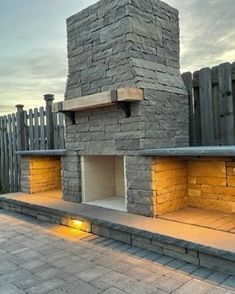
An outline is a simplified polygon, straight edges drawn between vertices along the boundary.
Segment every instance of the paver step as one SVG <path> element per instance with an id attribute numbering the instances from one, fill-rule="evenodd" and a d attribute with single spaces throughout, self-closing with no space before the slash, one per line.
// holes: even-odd
<path id="1" fill-rule="evenodd" d="M 161 219 L 153 219 L 104 208 L 88 205 L 71 203 L 56 199 L 52 199 L 44 197 L 37 197 L 30 195 L 19 193 L 15 194 L 10 194 L 0 197 L 0 205 L 2 209 L 14 211 L 25 214 L 44 221 L 74 227 L 73 219 L 82 220 L 87 224 L 83 228 L 94 234 L 117 240 L 138 247 L 173 257 L 198 265 L 235 275 L 235 234 L 229 233 L 182 223 Z"/>

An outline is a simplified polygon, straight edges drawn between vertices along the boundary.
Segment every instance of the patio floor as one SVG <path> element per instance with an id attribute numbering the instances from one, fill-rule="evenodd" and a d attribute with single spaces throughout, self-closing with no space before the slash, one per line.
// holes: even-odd
<path id="1" fill-rule="evenodd" d="M 95 223 L 105 225 L 126 232 L 131 232 L 138 235 L 139 234 L 148 238 L 149 235 L 155 236 L 159 236 L 164 239 L 172 239 L 171 243 L 180 246 L 186 242 L 192 245 L 193 249 L 204 248 L 208 251 L 225 253 L 235 259 L 235 219 L 234 215 L 228 215 L 215 211 L 202 210 L 189 208 L 154 219 L 128 213 L 86 204 L 81 204 L 64 201 L 55 197 L 48 197 L 48 193 L 32 194 L 14 193 L 0 196 L 0 200 L 5 199 L 31 206 L 35 209 L 45 208 L 45 209 L 78 217 Z"/>
<path id="2" fill-rule="evenodd" d="M 160 217 L 162 219 L 173 221 L 181 223 L 193 225 L 212 229 L 231 233 L 235 234 L 235 214 L 227 214 L 219 211 L 197 208 L 188 207 L 177 211 L 166 214 Z"/>
<path id="3" fill-rule="evenodd" d="M 233 276 L 211 270 L 159 254 L 138 248 L 116 241 L 82 232 L 72 229 L 39 221 L 23 215 L 0 210 L 0 233 L 1 237 L 0 248 L 0 294 L 47 294 L 64 294 L 68 293 L 75 294 L 125 294 L 156 293 L 167 294 L 171 293 L 178 294 L 188 293 L 227 294 L 235 294 L 235 280 Z"/>

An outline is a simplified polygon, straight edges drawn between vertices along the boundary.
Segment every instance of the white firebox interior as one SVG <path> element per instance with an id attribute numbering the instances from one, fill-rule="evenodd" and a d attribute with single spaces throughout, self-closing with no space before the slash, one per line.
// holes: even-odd
<path id="1" fill-rule="evenodd" d="M 127 210 L 126 205 L 125 170 L 124 157 L 120 156 L 83 156 L 81 160 L 82 174 L 82 192 L 83 202 L 86 203 L 108 208 L 125 211 Z"/>

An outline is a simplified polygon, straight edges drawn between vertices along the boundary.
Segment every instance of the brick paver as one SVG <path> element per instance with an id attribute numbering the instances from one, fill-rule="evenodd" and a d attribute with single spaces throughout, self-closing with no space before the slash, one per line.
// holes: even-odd
<path id="1" fill-rule="evenodd" d="M 136 294 L 153 293 L 164 294 L 168 293 L 183 294 L 205 294 L 235 294 L 235 278 L 228 275 L 196 266 L 171 258 L 144 250 L 105 238 L 96 236 L 61 226 L 40 222 L 28 217 L 0 210 L 0 294 L 15 294 L 19 293 L 38 294 L 48 293 L 53 294 L 69 293 L 80 294 L 95 294 L 99 293 L 110 294 L 120 294 L 125 293 Z"/>

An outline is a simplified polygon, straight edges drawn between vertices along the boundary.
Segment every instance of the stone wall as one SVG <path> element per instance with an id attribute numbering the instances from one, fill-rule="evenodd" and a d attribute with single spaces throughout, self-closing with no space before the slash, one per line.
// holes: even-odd
<path id="1" fill-rule="evenodd" d="M 134 155 L 141 149 L 161 147 L 173 147 L 177 146 L 188 145 L 188 102 L 186 96 L 159 91 L 155 90 L 145 89 L 144 93 L 145 97 L 145 101 L 135 102 L 131 104 L 131 117 L 127 118 L 120 105 L 77 112 L 75 115 L 75 124 L 68 118 L 66 122 L 66 149 L 72 151 L 77 151 L 81 155 Z"/>
<path id="2" fill-rule="evenodd" d="M 235 163 L 234 159 L 228 158 L 208 158 L 198 161 L 188 161 L 188 185 L 189 205 L 194 207 L 198 207 L 218 210 L 223 211 L 228 213 L 235 212 Z"/>
<path id="3" fill-rule="evenodd" d="M 81 162 L 80 157 L 76 151 L 68 151 L 66 155 L 62 157 L 61 161 L 62 165 L 62 183 L 63 199 L 67 201 L 76 202 L 80 202 L 82 201 L 82 197 L 81 193 L 82 189 L 81 178 Z"/>
<path id="4" fill-rule="evenodd" d="M 61 162 L 60 157 L 22 157 L 21 162 L 21 191 L 25 193 L 36 193 L 57 190 L 61 190 Z"/>
<path id="5" fill-rule="evenodd" d="M 20 162 L 20 167 L 21 171 L 20 180 L 21 192 L 28 194 L 30 193 L 30 174 L 30 158 L 28 157 L 21 157 Z"/>
<path id="6" fill-rule="evenodd" d="M 164 214 L 168 212 L 175 211 L 188 205 L 188 201 L 187 168 L 187 163 L 182 160 L 178 160 L 174 158 L 169 158 L 163 159 L 157 158 L 154 162 L 153 179 L 154 195 L 153 195 L 155 203 L 155 215 L 160 215 Z"/>
<path id="7" fill-rule="evenodd" d="M 72 16 L 67 21 L 68 47 L 69 69 L 68 80 L 65 98 L 68 99 L 126 86 L 134 86 L 140 88 L 148 88 L 182 94 L 185 94 L 184 87 L 179 71 L 179 30 L 178 11 L 166 4 L 157 0 L 101 0 L 95 4 Z"/>
<path id="8" fill-rule="evenodd" d="M 152 217 L 154 217 L 155 206 L 154 199 L 153 195 L 154 195 L 153 181 L 152 176 L 152 172 L 154 167 L 153 164 L 153 159 L 150 157 L 127 156 L 125 160 L 126 164 L 126 173 L 127 195 L 127 200 L 128 198 L 127 204 L 128 212 L 142 215 Z"/>

